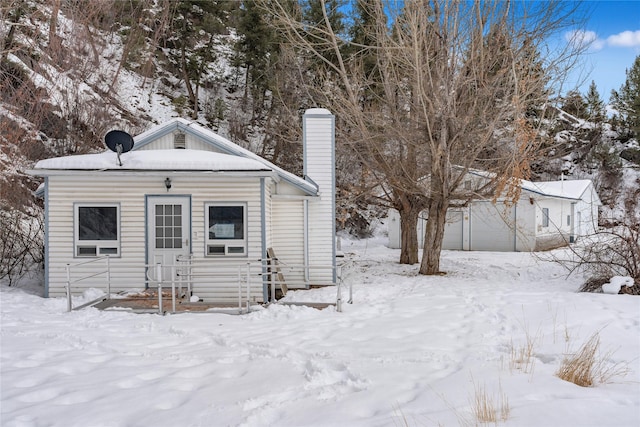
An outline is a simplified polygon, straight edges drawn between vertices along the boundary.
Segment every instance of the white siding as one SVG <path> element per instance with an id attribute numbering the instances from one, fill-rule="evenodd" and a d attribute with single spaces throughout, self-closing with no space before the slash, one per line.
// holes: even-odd
<path id="1" fill-rule="evenodd" d="M 225 180 L 219 181 L 215 184 L 201 180 L 188 189 L 192 194 L 193 230 L 198 234 L 194 234 L 192 250 L 195 262 L 194 273 L 198 275 L 203 275 L 207 277 L 194 278 L 193 291 L 200 297 L 206 300 L 211 300 L 233 302 L 237 300 L 237 277 L 216 278 L 216 271 L 218 267 L 233 268 L 245 268 L 247 261 L 262 259 L 261 207 L 260 192 L 260 178 L 233 181 Z M 205 238 L 207 231 L 205 225 L 205 204 L 209 202 L 238 202 L 247 203 L 248 231 L 247 237 L 248 249 L 248 257 L 205 257 Z M 256 301 L 262 301 L 263 297 L 261 278 L 255 277 L 252 283 L 252 295 Z M 181 191 L 179 186 L 175 191 Z"/>
<path id="2" fill-rule="evenodd" d="M 448 210 L 447 215 L 447 219 L 442 246 L 442 249 L 451 250 L 462 250 L 464 247 L 464 232 L 463 234 L 464 226 L 464 216 L 467 212 L 461 211 Z M 424 233 L 421 240 L 424 241 Z"/>
<path id="3" fill-rule="evenodd" d="M 262 258 L 260 190 L 260 178 L 221 178 L 208 175 L 172 176 L 173 185 L 169 193 L 163 186 L 165 175 L 123 175 L 115 176 L 107 172 L 75 176 L 49 176 L 48 202 L 49 226 L 49 296 L 63 296 L 66 279 L 65 267 L 67 263 L 76 264 L 89 258 L 74 258 L 74 203 L 87 202 L 119 203 L 121 219 L 120 256 L 111 259 L 112 273 L 112 292 L 130 289 L 142 289 L 145 285 L 145 195 L 190 195 L 192 205 L 192 250 L 196 263 L 195 271 L 212 277 L 194 279 L 193 291 L 204 300 L 237 301 L 237 279 L 212 280 L 218 266 L 233 267 L 246 266 L 247 261 Z M 205 258 L 205 202 L 247 202 L 248 226 L 248 257 Z M 91 287 L 105 288 L 105 280 L 102 276 L 78 283 L 74 288 L 74 294 Z M 262 300 L 262 280 L 257 276 L 252 283 L 252 294 L 257 302 Z M 97 268 L 91 263 L 84 271 Z"/>
<path id="4" fill-rule="evenodd" d="M 163 136 L 143 146 L 137 147 L 135 149 L 144 150 L 159 150 L 174 149 L 174 136 L 176 132 L 173 132 Z M 185 148 L 190 149 L 208 151 L 221 152 L 209 143 L 200 138 L 186 132 L 185 137 Z"/>
<path id="5" fill-rule="evenodd" d="M 536 205 L 532 204 L 528 194 L 524 191 L 516 206 L 516 251 L 534 251 L 536 244 L 535 227 Z"/>
<path id="6" fill-rule="evenodd" d="M 529 195 L 523 195 L 515 207 L 507 208 L 505 218 L 503 218 L 505 206 L 501 201 L 496 206 L 487 201 L 473 201 L 468 208 L 457 210 L 450 209 L 447 213 L 447 220 L 443 242 L 443 249 L 454 250 L 529 251 L 533 250 L 536 244 L 536 237 L 534 232 L 536 207 L 529 202 Z M 390 209 L 388 216 L 388 226 L 389 248 L 400 248 L 400 218 L 398 212 L 394 209 Z M 417 227 L 419 248 L 423 247 L 427 211 L 423 211 L 420 216 Z"/>
<path id="7" fill-rule="evenodd" d="M 512 206 L 507 206 L 501 203 L 495 203 L 488 202 L 473 202 L 470 211 L 470 250 L 489 251 L 515 251 L 515 229 L 516 225 L 515 208 Z"/>
<path id="8" fill-rule="evenodd" d="M 335 181 L 334 142 L 334 117 L 325 110 L 309 110 L 304 117 L 304 142 L 305 158 L 304 171 L 319 187 L 320 197 L 308 202 L 308 228 L 309 262 L 310 266 L 331 266 L 335 264 Z M 334 274 L 330 269 L 318 270 L 310 270 L 311 284 L 317 283 L 324 284 L 334 282 Z"/>
<path id="9" fill-rule="evenodd" d="M 571 218 L 570 222 L 574 223 L 572 204 L 572 200 L 540 197 L 536 201 L 536 219 L 535 223 L 536 243 L 535 250 L 546 250 L 558 247 L 563 246 L 569 243 L 572 226 L 567 223 L 567 217 Z M 543 209 L 548 209 L 548 213 L 549 217 L 548 226 L 544 225 L 543 220 L 544 216 Z"/>
<path id="10" fill-rule="evenodd" d="M 274 249 L 275 254 L 282 264 L 292 266 L 300 266 L 304 265 L 304 201 L 292 199 L 281 199 L 275 198 L 272 204 L 272 234 L 271 245 Z M 302 288 L 304 284 L 304 275 L 302 271 L 296 269 L 296 271 L 284 271 L 285 280 L 289 281 L 288 286 L 294 288 Z"/>
<path id="11" fill-rule="evenodd" d="M 576 237 L 589 235 L 595 233 L 598 227 L 598 208 L 601 204 L 600 200 L 592 184 L 590 185 L 584 193 L 581 200 L 576 203 L 574 213 L 575 220 L 574 231 Z M 579 217 L 580 219 L 578 222 L 578 212 L 580 213 Z"/>

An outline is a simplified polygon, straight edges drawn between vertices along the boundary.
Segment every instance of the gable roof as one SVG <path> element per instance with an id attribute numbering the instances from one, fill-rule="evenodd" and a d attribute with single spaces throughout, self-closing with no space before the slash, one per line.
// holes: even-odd
<path id="1" fill-rule="evenodd" d="M 118 163 L 117 154 L 111 151 L 95 154 L 78 155 L 52 158 L 39 161 L 34 168 L 39 169 L 62 170 L 176 170 L 183 171 L 187 170 L 210 171 L 272 171 L 267 166 L 258 161 L 246 158 L 213 152 L 182 149 L 184 150 L 149 150 L 131 151 L 120 155 L 122 166 Z"/>
<path id="2" fill-rule="evenodd" d="M 280 178 L 298 188 L 309 195 L 318 195 L 318 186 L 310 180 L 304 179 L 277 166 L 269 161 L 202 126 L 196 122 L 187 120 L 182 118 L 174 118 L 166 122 L 150 129 L 135 137 L 133 151 L 151 143 L 161 137 L 176 131 L 180 131 L 192 135 L 201 139 L 206 143 L 219 150 L 230 155 L 251 159 L 259 162 L 264 165 L 267 169 L 275 172 Z"/>
<path id="3" fill-rule="evenodd" d="M 131 151 L 121 154 L 122 167 L 118 163 L 116 154 L 108 150 L 102 153 L 59 157 L 39 161 L 34 168 L 34 174 L 45 175 L 44 170 L 81 170 L 112 171 L 142 170 L 151 171 L 159 170 L 184 171 L 213 171 L 217 172 L 234 171 L 271 171 L 279 177 L 308 195 L 314 196 L 318 195 L 318 186 L 309 179 L 303 179 L 283 169 L 196 123 L 180 118 L 174 118 L 163 124 L 158 125 L 134 137 L 134 146 Z M 138 150 L 161 137 L 176 131 L 180 131 L 197 137 L 218 151 L 210 151 L 181 149 L 159 150 Z"/>
<path id="4" fill-rule="evenodd" d="M 576 200 L 582 200 L 585 193 L 593 184 L 590 179 L 578 180 L 542 181 L 536 182 L 520 179 L 519 184 L 522 190 L 538 194 L 543 196 Z M 483 178 L 489 178 L 496 177 L 494 173 L 484 171 L 475 169 L 469 169 L 467 173 Z M 593 192 L 596 204 L 600 205 L 601 202 L 595 188 Z"/>
<path id="5" fill-rule="evenodd" d="M 566 180 L 554 181 L 534 182 L 522 180 L 522 189 L 545 196 L 569 199 L 577 200 L 581 200 L 588 189 L 593 185 L 591 180 Z M 599 204 L 599 199 L 597 201 Z"/>

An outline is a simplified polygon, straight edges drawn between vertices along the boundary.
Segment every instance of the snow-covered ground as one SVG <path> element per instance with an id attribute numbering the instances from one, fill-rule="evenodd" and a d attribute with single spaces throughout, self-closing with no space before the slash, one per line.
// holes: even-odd
<path id="1" fill-rule="evenodd" d="M 447 276 L 423 277 L 416 274 L 417 266 L 397 265 L 398 251 L 385 248 L 380 238 L 359 241 L 342 241 L 345 258 L 344 284 L 353 286 L 354 304 L 345 304 L 343 313 L 293 306 L 273 306 L 242 316 L 206 313 L 159 316 L 87 309 L 66 314 L 64 299 L 44 299 L 28 291 L 34 287 L 1 288 L 1 426 L 24 426 L 431 426 L 482 425 L 472 415 L 473 402 L 480 390 L 499 407 L 503 403 L 506 426 L 640 426 L 640 298 L 636 296 L 576 293 L 581 277 L 567 277 L 560 267 L 527 253 L 444 252 L 442 266 Z M 607 383 L 586 388 L 561 380 L 555 374 L 568 348 L 574 350 L 599 331 L 606 366 L 629 371 L 625 376 L 615 376 Z M 335 288 L 288 294 L 289 300 L 334 300 Z M 532 358 L 521 364 L 515 359 L 530 343 Z"/>

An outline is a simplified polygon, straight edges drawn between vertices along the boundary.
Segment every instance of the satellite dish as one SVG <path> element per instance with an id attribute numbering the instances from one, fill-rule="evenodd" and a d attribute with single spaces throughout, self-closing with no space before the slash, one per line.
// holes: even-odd
<path id="1" fill-rule="evenodd" d="M 118 156 L 118 161 L 120 166 L 122 166 L 122 163 L 120 159 L 120 154 L 125 153 L 129 151 L 133 148 L 134 141 L 131 135 L 124 131 L 118 130 L 112 130 L 105 135 L 105 143 L 108 148 L 112 151 L 116 152 Z"/>

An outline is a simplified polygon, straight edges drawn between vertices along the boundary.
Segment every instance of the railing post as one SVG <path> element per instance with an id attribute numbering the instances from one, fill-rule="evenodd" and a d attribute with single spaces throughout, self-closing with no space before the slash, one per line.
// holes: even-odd
<path id="1" fill-rule="evenodd" d="M 66 267 L 67 282 L 66 283 L 67 304 L 67 312 L 71 312 L 72 310 L 72 304 L 71 289 L 70 268 L 70 264 L 67 264 Z"/>
<path id="2" fill-rule="evenodd" d="M 193 258 L 193 254 L 191 253 L 188 258 L 187 269 L 188 273 L 187 274 L 187 294 L 189 298 L 191 297 L 192 293 L 192 270 Z"/>
<path id="3" fill-rule="evenodd" d="M 162 266 L 159 262 L 156 265 L 156 276 L 158 291 L 158 314 L 162 315 L 163 313 L 162 300 Z"/>
<path id="4" fill-rule="evenodd" d="M 337 312 L 342 312 L 342 306 L 341 287 L 341 281 L 339 281 L 338 284 L 337 295 L 336 306 Z"/>
<path id="5" fill-rule="evenodd" d="M 107 274 L 107 299 L 110 299 L 111 289 L 111 283 L 110 264 L 110 257 L 108 254 L 106 258 Z"/>
<path id="6" fill-rule="evenodd" d="M 174 315 L 176 311 L 176 304 L 175 287 L 176 267 L 174 264 L 171 268 L 171 281 L 172 301 L 172 311 Z"/>
<path id="7" fill-rule="evenodd" d="M 241 297 L 242 291 L 241 274 L 240 269 L 238 269 L 237 278 L 237 282 L 238 290 L 237 288 L 238 294 L 238 313 L 241 314 L 242 308 L 242 295 Z"/>
<path id="8" fill-rule="evenodd" d="M 178 292 L 181 296 L 182 294 L 182 263 L 182 257 L 183 256 L 179 255 L 174 260 L 176 267 L 176 274 L 173 279 L 177 278 L 178 284 Z"/>
<path id="9" fill-rule="evenodd" d="M 247 303 L 246 301 L 247 307 L 247 313 L 249 313 L 250 307 L 250 289 L 251 285 L 250 278 L 250 262 L 247 262 L 246 273 L 246 277 Z"/>
<path id="10" fill-rule="evenodd" d="M 275 271 L 271 271 L 270 279 L 271 283 L 271 303 L 275 303 L 276 301 L 276 296 L 275 298 L 276 290 L 276 281 L 275 276 L 276 278 L 276 273 Z"/>

